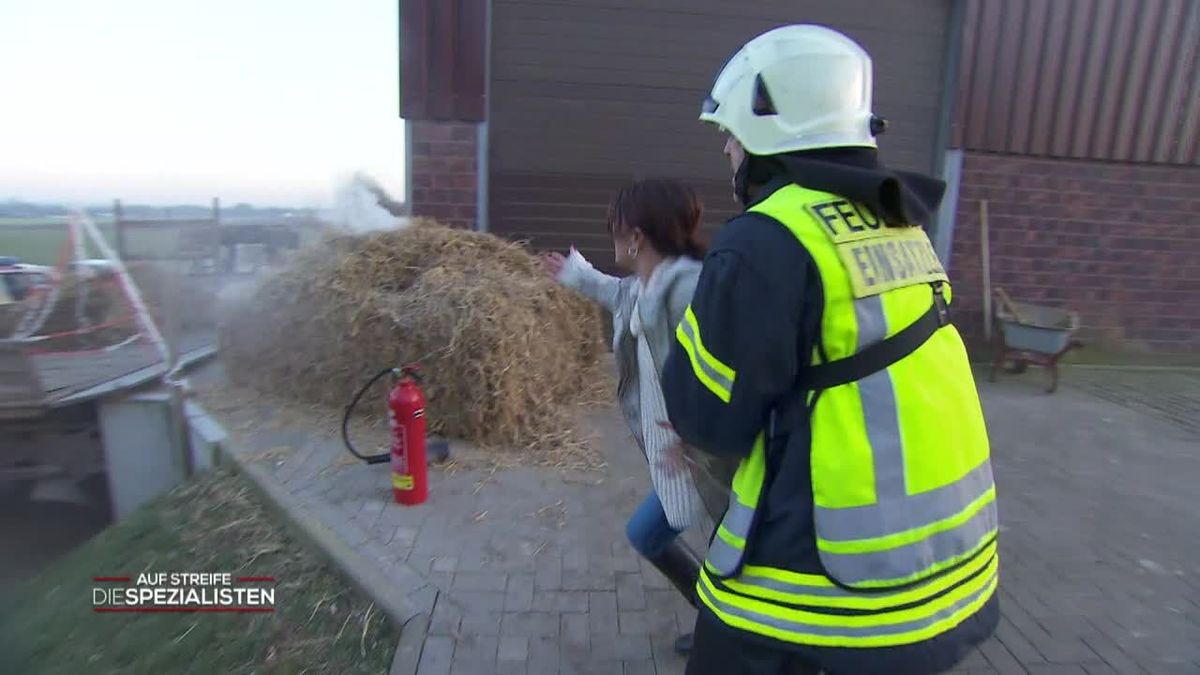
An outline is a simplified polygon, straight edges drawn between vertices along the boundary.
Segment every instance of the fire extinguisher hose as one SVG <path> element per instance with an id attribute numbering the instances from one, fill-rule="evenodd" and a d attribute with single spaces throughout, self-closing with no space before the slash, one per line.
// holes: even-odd
<path id="1" fill-rule="evenodd" d="M 372 386 L 386 375 L 398 373 L 399 369 L 389 367 L 382 370 L 372 377 L 354 396 L 345 410 L 342 421 L 341 429 L 343 442 L 346 448 L 352 455 L 368 464 L 377 464 L 390 462 L 390 452 L 376 455 L 366 456 L 358 452 L 349 438 L 349 422 L 354 410 L 361 399 Z"/>

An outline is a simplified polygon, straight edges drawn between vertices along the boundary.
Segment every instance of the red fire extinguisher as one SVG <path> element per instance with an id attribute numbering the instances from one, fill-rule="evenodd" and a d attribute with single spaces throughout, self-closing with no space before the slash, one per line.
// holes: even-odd
<path id="1" fill-rule="evenodd" d="M 342 436 L 347 449 L 356 457 L 369 464 L 390 462 L 392 491 L 396 502 L 403 505 L 419 505 L 427 499 L 428 491 L 425 403 L 424 395 L 419 386 L 419 367 L 413 364 L 397 368 L 385 369 L 372 378 L 354 397 L 346 409 L 342 425 Z M 388 398 L 388 415 L 390 434 L 390 452 L 366 457 L 357 451 L 349 440 L 348 427 L 352 412 L 363 395 L 376 381 L 389 374 L 397 378 Z"/>
<path id="2" fill-rule="evenodd" d="M 390 454 L 393 494 L 397 503 L 407 505 L 423 504 L 427 497 L 427 473 L 425 399 L 418 383 L 418 369 L 415 365 L 402 368 L 400 378 L 391 391 L 388 401 L 391 442 Z"/>

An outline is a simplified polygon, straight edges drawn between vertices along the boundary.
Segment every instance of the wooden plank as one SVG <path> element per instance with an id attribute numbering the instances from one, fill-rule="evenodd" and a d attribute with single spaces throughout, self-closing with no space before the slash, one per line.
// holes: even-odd
<path id="1" fill-rule="evenodd" d="M 47 397 L 32 361 L 20 346 L 9 344 L 0 344 L 0 373 L 3 373 L 3 382 L 0 386 L 0 418 L 13 419 L 37 416 L 47 408 Z"/>
<path id="2" fill-rule="evenodd" d="M 133 371 L 120 376 L 71 393 L 53 401 L 54 406 L 65 406 L 105 396 L 109 394 L 143 385 L 167 373 L 167 367 L 160 362 Z M 183 354 L 180 358 L 181 368 L 187 368 L 210 358 L 217 353 L 216 347 L 209 345 L 196 348 Z"/>
<path id="3" fill-rule="evenodd" d="M 158 368 L 165 372 L 157 351 L 151 345 L 132 343 L 107 352 L 53 353 L 33 355 L 30 359 L 44 393 L 47 406 L 60 406 L 129 386 L 129 382 L 141 382 L 137 377 L 125 380 L 132 373 Z M 212 334 L 201 331 L 185 335 L 180 344 L 181 351 L 191 356 L 211 349 L 215 338 Z"/>

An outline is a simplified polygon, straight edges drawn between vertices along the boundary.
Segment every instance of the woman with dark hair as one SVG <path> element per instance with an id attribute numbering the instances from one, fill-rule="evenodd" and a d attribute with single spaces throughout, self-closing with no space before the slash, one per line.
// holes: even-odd
<path id="1" fill-rule="evenodd" d="M 616 265 L 633 274 L 620 278 L 598 272 L 573 246 L 568 256 L 550 252 L 542 257 L 547 269 L 558 281 L 592 298 L 613 314 L 613 346 L 619 375 L 618 396 L 621 409 L 648 462 L 653 489 L 629 519 L 626 533 L 634 548 L 666 576 L 694 606 L 696 602 L 695 589 L 700 563 L 698 557 L 677 536 L 692 524 L 702 503 L 687 467 L 681 442 L 668 424 L 659 376 L 698 279 L 704 248 L 697 236 L 703 210 L 694 190 L 673 180 L 642 180 L 620 190 L 609 206 L 607 224 L 614 243 Z M 678 638 L 674 647 L 683 654 L 691 648 L 691 634 Z"/>

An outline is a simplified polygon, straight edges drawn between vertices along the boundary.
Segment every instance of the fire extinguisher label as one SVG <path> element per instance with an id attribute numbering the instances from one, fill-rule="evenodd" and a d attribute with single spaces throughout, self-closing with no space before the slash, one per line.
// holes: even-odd
<path id="1" fill-rule="evenodd" d="M 392 484 L 395 489 L 406 490 L 412 490 L 414 487 L 414 478 L 410 475 L 406 475 L 392 474 Z"/>
<path id="2" fill-rule="evenodd" d="M 393 470 L 399 473 L 403 473 L 407 471 L 407 433 L 403 426 L 395 422 L 395 417 L 389 411 L 389 417 L 394 421 L 391 426 L 392 432 L 392 445 L 391 447 Z"/>

